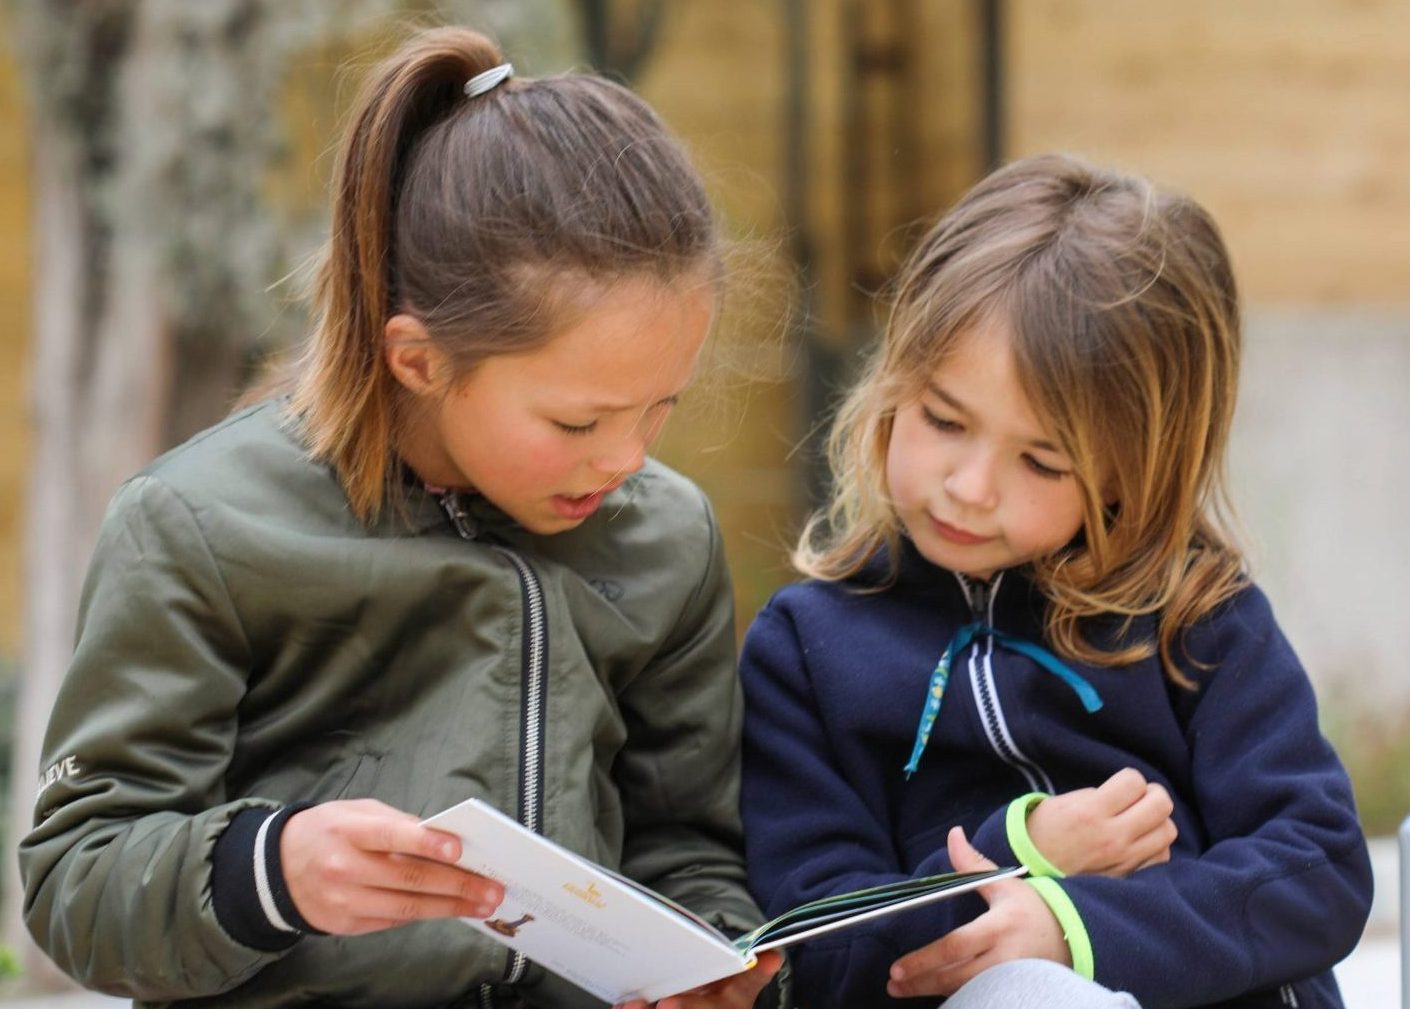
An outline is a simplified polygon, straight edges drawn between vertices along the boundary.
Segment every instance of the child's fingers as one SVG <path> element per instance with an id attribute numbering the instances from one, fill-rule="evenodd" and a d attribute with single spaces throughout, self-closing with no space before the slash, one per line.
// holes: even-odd
<path id="1" fill-rule="evenodd" d="M 436 861 L 454 863 L 459 857 L 461 852 L 459 839 L 453 834 L 422 826 L 418 818 L 383 805 L 383 808 L 360 811 L 361 815 L 349 819 L 339 828 L 349 842 L 366 851 L 415 856 Z"/>
<path id="2" fill-rule="evenodd" d="M 1130 871 L 1152 865 L 1162 864 L 1170 861 L 1172 847 L 1178 836 L 1178 829 L 1172 819 L 1166 819 L 1147 835 L 1137 841 L 1133 848 L 1137 860 Z"/>
<path id="3" fill-rule="evenodd" d="M 956 826 L 951 828 L 947 840 L 947 848 L 952 864 L 956 871 L 965 872 L 981 872 L 998 868 L 997 864 L 985 856 L 972 846 L 965 835 L 962 827 Z M 1018 880 L 1012 879 L 1005 879 L 979 886 L 976 892 L 992 907 L 1001 900 L 1011 887 L 1027 885 Z"/>
<path id="4" fill-rule="evenodd" d="M 1118 822 L 1134 836 L 1140 836 L 1157 827 L 1173 813 L 1174 805 L 1166 788 L 1158 783 L 1148 783 L 1145 788 L 1142 795 L 1117 817 Z"/>
<path id="5" fill-rule="evenodd" d="M 962 827 L 956 826 L 951 828 L 947 838 L 947 848 L 952 864 L 957 871 L 965 872 L 982 871 L 998 868 L 996 864 L 974 848 L 967 838 Z"/>
<path id="6" fill-rule="evenodd" d="M 756 963 L 748 973 L 754 975 L 755 979 L 763 978 L 759 986 L 760 990 L 778 973 L 784 962 L 783 952 L 776 950 L 769 950 L 758 954 Z"/>
<path id="7" fill-rule="evenodd" d="M 454 864 L 461 852 L 459 839 L 452 834 L 422 826 L 417 817 L 376 800 L 359 799 L 355 800 L 336 800 L 318 804 L 295 814 L 285 827 L 285 835 L 294 830 L 339 842 L 367 852 L 408 855 Z"/>
<path id="8" fill-rule="evenodd" d="M 455 898 L 467 903 L 488 905 L 492 911 L 503 899 L 503 886 L 495 881 L 457 866 L 417 858 L 373 855 L 371 859 L 371 867 L 363 880 L 366 885 L 410 893 Z"/>
<path id="9" fill-rule="evenodd" d="M 387 890 L 376 888 L 367 888 L 357 892 L 355 906 L 358 917 L 388 920 L 400 924 L 423 919 L 454 917 L 488 917 L 494 913 L 498 902 L 478 898 L 472 899 L 399 890 Z"/>
<path id="10" fill-rule="evenodd" d="M 314 927 L 333 934 L 359 934 L 422 919 L 452 917 L 489 917 L 498 905 L 498 884 L 483 883 L 496 887 L 495 891 L 470 890 L 468 895 L 429 893 L 379 887 L 367 881 L 380 876 L 375 864 L 350 877 L 339 866 L 353 865 L 356 858 L 350 858 L 326 871 L 311 872 L 290 885 L 290 896 L 302 916 Z"/>
<path id="11" fill-rule="evenodd" d="M 970 922 L 951 931 L 942 937 L 905 955 L 894 962 L 889 973 L 893 980 L 904 981 L 917 977 L 930 975 L 983 955 L 994 947 L 999 937 L 1000 923 L 993 914 L 985 913 Z"/>
<path id="12" fill-rule="evenodd" d="M 492 912 L 503 899 L 503 886 L 497 882 L 455 866 L 423 859 L 384 855 L 347 847 L 330 849 L 305 861 L 300 869 L 305 881 L 328 892 L 359 890 L 394 895 L 404 900 L 425 899 L 425 907 L 444 906 L 446 916 L 472 915 L 483 916 Z M 379 916 L 383 913 L 360 908 L 359 912 Z M 419 914 L 415 917 L 436 916 L 431 914 Z"/>
<path id="13" fill-rule="evenodd" d="M 1095 790 L 1102 810 L 1109 815 L 1113 816 L 1127 810 L 1143 798 L 1147 790 L 1147 782 L 1144 776 L 1134 768 L 1128 767 L 1115 772 Z"/>
<path id="14" fill-rule="evenodd" d="M 988 954 L 966 961 L 948 965 L 929 974 L 914 977 L 907 980 L 888 980 L 886 992 L 893 998 L 932 996 L 950 996 L 971 979 L 989 967 L 1001 961 L 1001 957 L 994 954 Z"/>
<path id="15" fill-rule="evenodd" d="M 751 1009 L 759 994 L 782 966 L 783 958 L 781 952 L 770 950 L 759 954 L 757 962 L 750 970 L 726 978 L 700 989 L 667 998 L 656 1004 L 658 1009 Z"/>
<path id="16" fill-rule="evenodd" d="M 929 995 L 947 995 L 959 986 L 955 978 L 972 976 L 968 971 L 975 962 L 982 961 L 992 953 L 998 938 L 996 917 L 988 913 L 895 961 L 890 970 L 887 991 L 894 997 Z"/>
<path id="17" fill-rule="evenodd" d="M 1178 830 L 1172 818 L 1173 803 L 1166 789 L 1158 784 L 1149 784 L 1143 798 L 1118 818 L 1120 829 L 1129 839 L 1126 844 L 1125 856 L 1115 870 L 1118 875 L 1124 875 L 1138 868 L 1168 861 L 1171 847 L 1178 835 Z"/>
<path id="18" fill-rule="evenodd" d="M 320 803 L 290 816 L 280 837 L 280 857 L 291 900 L 302 916 L 317 929 L 336 934 L 359 934 L 421 918 L 460 916 L 486 917 L 504 897 L 501 885 L 442 861 L 422 857 L 430 848 L 455 838 L 421 827 L 417 818 L 370 799 Z"/>

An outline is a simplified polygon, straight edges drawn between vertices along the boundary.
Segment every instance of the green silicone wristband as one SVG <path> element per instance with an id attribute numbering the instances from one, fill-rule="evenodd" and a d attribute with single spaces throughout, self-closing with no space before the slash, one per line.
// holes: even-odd
<path id="1" fill-rule="evenodd" d="M 1053 864 L 1040 852 L 1029 835 L 1026 822 L 1028 814 L 1032 808 L 1048 797 L 1045 793 L 1033 792 L 1013 800 L 1008 807 L 1005 821 L 1007 838 L 1014 855 L 1029 871 L 1030 876 L 1060 878 L 1066 874 Z"/>
<path id="2" fill-rule="evenodd" d="M 1073 970 L 1086 979 L 1093 980 L 1095 973 L 1094 958 L 1090 939 L 1079 912 L 1069 896 L 1054 879 L 1042 877 L 1030 877 L 1025 881 L 1035 889 L 1056 918 L 1061 928 L 1071 956 Z"/>

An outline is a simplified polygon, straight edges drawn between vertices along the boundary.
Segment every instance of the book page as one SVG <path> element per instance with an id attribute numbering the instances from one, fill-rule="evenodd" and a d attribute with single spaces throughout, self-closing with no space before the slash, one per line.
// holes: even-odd
<path id="1" fill-rule="evenodd" d="M 954 873 L 904 880 L 891 884 L 820 899 L 800 906 L 774 919 L 736 941 L 737 947 L 755 954 L 771 949 L 780 948 L 877 917 L 910 909 L 973 890 L 988 883 L 1025 874 L 1027 870 L 1021 866 L 971 873 Z"/>
<path id="2" fill-rule="evenodd" d="M 532 832 L 486 803 L 471 799 L 426 820 L 425 825 L 457 834 L 462 842 L 461 866 L 504 884 L 506 897 L 490 920 L 462 919 L 470 926 L 517 951 L 611 1004 L 635 998 L 655 1000 L 745 970 L 753 960 L 705 923 L 685 917 L 641 885 L 621 877 Z"/>

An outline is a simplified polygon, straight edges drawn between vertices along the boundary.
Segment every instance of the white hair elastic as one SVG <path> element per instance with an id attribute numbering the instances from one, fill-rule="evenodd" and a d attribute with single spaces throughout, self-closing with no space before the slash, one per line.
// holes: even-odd
<path id="1" fill-rule="evenodd" d="M 504 81 L 513 76 L 513 67 L 511 63 L 506 62 L 478 74 L 470 79 L 464 86 L 464 91 L 467 97 L 474 98 L 484 94 L 492 90 Z"/>

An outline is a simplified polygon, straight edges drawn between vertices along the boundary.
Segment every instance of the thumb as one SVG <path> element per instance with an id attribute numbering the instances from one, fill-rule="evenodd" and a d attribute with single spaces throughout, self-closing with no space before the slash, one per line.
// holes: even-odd
<path id="1" fill-rule="evenodd" d="M 965 872 L 983 871 L 998 868 L 997 864 L 982 854 L 970 844 L 961 826 L 954 826 L 947 836 L 947 849 L 952 864 L 956 871 Z"/>
<path id="2" fill-rule="evenodd" d="M 999 868 L 997 864 L 982 854 L 970 844 L 961 827 L 956 826 L 951 829 L 947 838 L 947 847 L 954 870 L 961 872 L 980 872 Z M 1014 885 L 1023 886 L 1017 881 L 1011 879 L 988 882 L 977 887 L 976 891 L 991 908 L 1012 893 Z"/>

